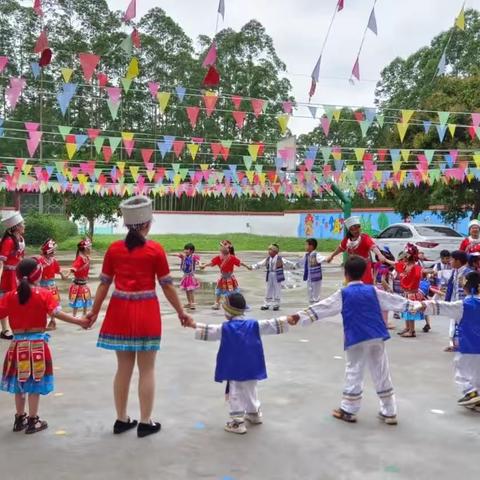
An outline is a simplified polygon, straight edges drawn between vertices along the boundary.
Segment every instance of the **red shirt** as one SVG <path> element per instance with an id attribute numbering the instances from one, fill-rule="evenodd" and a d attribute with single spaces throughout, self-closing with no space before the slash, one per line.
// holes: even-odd
<path id="1" fill-rule="evenodd" d="M 373 240 L 369 235 L 362 233 L 360 241 L 356 248 L 349 248 L 348 243 L 349 239 L 346 237 L 341 241 L 340 245 L 340 249 L 345 252 L 346 250 L 349 255 L 357 255 L 362 257 L 369 261 L 370 261 L 370 253 L 371 249 L 376 245 Z"/>
<path id="2" fill-rule="evenodd" d="M 169 266 L 165 252 L 162 246 L 156 242 L 149 240 L 141 247 L 137 247 L 130 251 L 127 248 L 124 240 L 119 240 L 111 245 L 107 251 L 104 258 L 102 270 L 102 276 L 107 280 L 114 279 L 116 289 L 121 291 L 132 292 L 140 292 L 144 291 L 155 290 L 155 280 L 169 275 L 170 271 Z"/>
<path id="3" fill-rule="evenodd" d="M 399 274 L 401 289 L 409 291 L 416 291 L 418 290 L 423 273 L 423 270 L 421 266 L 417 264 L 408 264 L 404 262 L 399 262 L 395 264 L 395 269 Z"/>
<path id="4" fill-rule="evenodd" d="M 20 330 L 43 329 L 47 327 L 47 318 L 52 315 L 59 306 L 58 302 L 49 290 L 33 286 L 35 287 L 31 287 L 32 293 L 26 304 L 22 305 L 19 302 L 18 295 L 16 291 L 7 292 L 0 300 L 0 318 L 9 317 L 10 326 L 13 331 Z"/>
<path id="5" fill-rule="evenodd" d="M 19 246 L 16 250 L 14 240 L 10 237 L 6 237 L 1 244 L 0 249 L 0 261 L 4 261 L 4 265 L 17 266 L 23 258 L 25 245 L 24 244 L 23 239 L 19 242 Z"/>
<path id="6" fill-rule="evenodd" d="M 476 246 L 480 245 L 480 240 L 479 243 L 475 243 L 471 242 L 470 238 L 467 237 L 462 241 L 460 245 L 459 250 L 464 251 L 468 253 L 469 252 Z"/>
<path id="7" fill-rule="evenodd" d="M 83 280 L 87 280 L 88 278 L 90 266 L 90 259 L 79 254 L 76 258 L 72 265 L 71 270 L 73 271 L 75 279 Z"/>
<path id="8" fill-rule="evenodd" d="M 233 273 L 235 266 L 240 267 L 241 263 L 240 259 L 234 255 L 228 255 L 226 256 L 218 255 L 211 260 L 211 264 L 214 266 L 219 266 L 221 272 L 226 273 Z"/>
<path id="9" fill-rule="evenodd" d="M 41 256 L 39 260 L 43 268 L 42 276 L 42 280 L 50 280 L 55 279 L 55 275 L 60 273 L 60 266 L 58 262 L 54 257 L 48 259 L 43 256 Z"/>

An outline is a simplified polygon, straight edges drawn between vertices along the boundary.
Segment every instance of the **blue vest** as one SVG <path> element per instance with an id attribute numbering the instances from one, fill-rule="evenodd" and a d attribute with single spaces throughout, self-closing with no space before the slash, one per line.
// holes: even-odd
<path id="1" fill-rule="evenodd" d="M 316 256 L 317 252 L 313 251 L 315 252 L 307 253 L 305 257 L 304 276 L 303 277 L 305 281 L 309 280 L 312 282 L 317 282 L 322 281 L 323 277 L 322 268 L 321 264 L 317 262 Z"/>
<path id="2" fill-rule="evenodd" d="M 223 323 L 221 340 L 217 358 L 215 377 L 215 382 L 230 381 L 239 381 L 262 380 L 267 378 L 266 366 L 258 322 L 255 320 L 234 319 Z"/>
<path id="3" fill-rule="evenodd" d="M 266 270 L 267 268 L 266 277 L 266 281 L 268 282 L 270 274 L 273 273 L 276 275 L 276 279 L 278 283 L 281 283 L 285 281 L 285 275 L 284 270 L 283 261 L 282 257 L 278 256 L 275 270 L 272 272 L 270 269 L 270 265 L 271 257 L 267 257 L 266 262 Z"/>
<path id="4" fill-rule="evenodd" d="M 344 349 L 368 340 L 377 339 L 388 340 L 390 336 L 384 322 L 375 287 L 371 285 L 359 284 L 353 284 L 342 289 L 342 312 L 344 332 Z"/>
<path id="5" fill-rule="evenodd" d="M 465 278 L 467 274 L 473 271 L 471 268 L 466 268 L 462 275 L 458 277 L 458 284 L 456 285 L 454 284 L 455 270 L 452 270 L 452 274 L 447 285 L 447 289 L 445 297 L 445 301 L 452 301 L 453 295 L 456 288 L 457 290 L 457 300 L 462 300 L 466 298 L 466 294 L 464 290 Z"/>
<path id="6" fill-rule="evenodd" d="M 469 296 L 464 301 L 464 311 L 463 316 L 458 326 L 458 332 L 459 352 L 463 354 L 480 354 L 480 298 L 471 296 Z"/>

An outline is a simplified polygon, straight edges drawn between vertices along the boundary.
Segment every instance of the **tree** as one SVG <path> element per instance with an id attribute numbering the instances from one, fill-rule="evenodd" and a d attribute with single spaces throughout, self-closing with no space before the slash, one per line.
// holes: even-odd
<path id="1" fill-rule="evenodd" d="M 101 197 L 96 194 L 90 194 L 86 195 L 69 195 L 66 199 L 66 211 L 67 215 L 72 217 L 76 221 L 85 218 L 88 223 L 88 227 L 89 237 L 93 239 L 95 222 L 100 218 L 107 223 L 116 223 L 119 212 L 120 197 L 114 196 L 105 196 Z"/>

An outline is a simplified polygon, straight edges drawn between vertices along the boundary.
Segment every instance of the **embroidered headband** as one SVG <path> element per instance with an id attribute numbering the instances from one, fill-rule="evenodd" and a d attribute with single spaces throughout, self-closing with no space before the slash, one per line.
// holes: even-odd
<path id="1" fill-rule="evenodd" d="M 272 245 L 269 245 L 268 249 L 270 249 L 276 251 L 278 254 L 279 250 L 279 246 L 274 244 L 270 244 Z"/>
<path id="2" fill-rule="evenodd" d="M 243 296 L 239 293 L 236 293 L 226 297 L 223 304 L 223 308 L 225 312 L 234 317 L 243 315 L 247 308 L 245 300 Z"/>
<path id="3" fill-rule="evenodd" d="M 41 248 L 41 252 L 44 254 L 50 254 L 54 252 L 57 248 L 57 246 L 56 242 L 52 239 L 48 239 L 42 246 Z"/>
<path id="4" fill-rule="evenodd" d="M 419 257 L 419 251 L 416 245 L 415 245 L 411 243 L 407 243 L 405 247 L 405 253 L 409 256 L 415 261 L 417 261 Z"/>
<path id="5" fill-rule="evenodd" d="M 87 238 L 78 243 L 77 247 L 81 249 L 88 248 L 90 248 L 92 245 L 91 239 Z"/>
<path id="6" fill-rule="evenodd" d="M 33 256 L 33 260 L 35 260 L 37 264 L 35 269 L 27 276 L 25 276 L 21 277 L 18 268 L 17 271 L 17 278 L 22 279 L 26 279 L 32 284 L 37 282 L 41 279 L 43 271 L 43 267 L 39 260 Z"/>
<path id="7" fill-rule="evenodd" d="M 224 240 L 220 242 L 220 245 L 221 247 L 229 249 L 231 246 L 232 248 L 232 243 L 228 240 Z"/>

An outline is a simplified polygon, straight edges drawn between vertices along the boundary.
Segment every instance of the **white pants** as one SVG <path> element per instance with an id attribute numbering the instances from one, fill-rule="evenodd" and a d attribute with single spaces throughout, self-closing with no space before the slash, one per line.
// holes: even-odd
<path id="1" fill-rule="evenodd" d="M 474 391 L 480 391 L 480 355 L 476 354 L 465 354 L 457 353 L 454 360 L 455 374 L 455 381 L 464 395 L 466 395 Z"/>
<path id="2" fill-rule="evenodd" d="M 323 281 L 313 282 L 309 279 L 307 282 L 308 298 L 310 305 L 311 305 L 320 301 L 320 299 L 322 282 Z"/>
<path id="3" fill-rule="evenodd" d="M 450 318 L 449 331 L 450 346 L 456 346 L 455 343 L 455 334 L 457 326 L 457 324 L 455 320 Z"/>
<path id="4" fill-rule="evenodd" d="M 280 306 L 281 296 L 281 283 L 278 282 L 276 272 L 272 272 L 269 274 L 269 278 L 266 285 L 266 293 L 264 305 L 273 307 Z"/>
<path id="5" fill-rule="evenodd" d="M 374 340 L 361 343 L 353 346 L 346 350 L 346 359 L 345 382 L 341 406 L 344 411 L 355 415 L 360 409 L 363 390 L 364 367 L 368 366 L 376 391 L 380 401 L 380 410 L 382 414 L 389 416 L 396 415 L 397 411 L 395 397 L 389 369 L 389 364 L 384 341 L 380 340 Z"/>
<path id="6" fill-rule="evenodd" d="M 258 413 L 260 406 L 260 402 L 257 396 L 257 380 L 251 381 L 242 381 L 244 382 L 232 381 L 229 382 L 229 393 L 228 397 L 230 409 L 230 416 L 234 419 L 243 420 L 245 413 L 250 414 Z"/>

